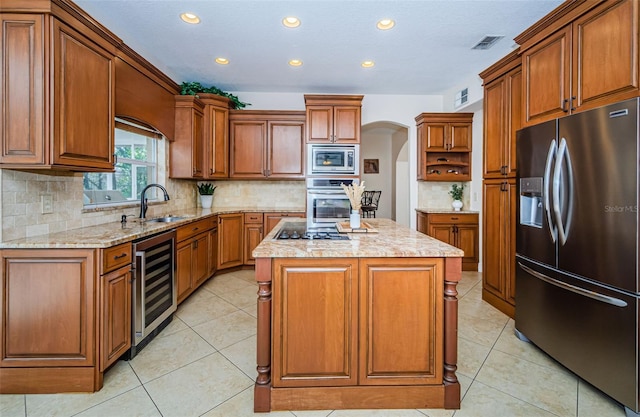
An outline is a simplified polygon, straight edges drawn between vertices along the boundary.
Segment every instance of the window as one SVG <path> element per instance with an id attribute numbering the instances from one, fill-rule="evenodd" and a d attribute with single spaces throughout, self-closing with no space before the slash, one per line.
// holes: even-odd
<path id="1" fill-rule="evenodd" d="M 115 132 L 115 152 L 116 158 L 115 173 L 85 173 L 83 179 L 84 187 L 84 203 L 85 207 L 100 205 L 107 205 L 139 200 L 141 191 L 150 183 L 158 183 L 158 138 L 162 137 L 155 132 L 140 126 L 133 125 L 128 122 L 117 121 Z M 148 190 L 146 197 L 150 200 L 157 199 L 156 187 Z"/>

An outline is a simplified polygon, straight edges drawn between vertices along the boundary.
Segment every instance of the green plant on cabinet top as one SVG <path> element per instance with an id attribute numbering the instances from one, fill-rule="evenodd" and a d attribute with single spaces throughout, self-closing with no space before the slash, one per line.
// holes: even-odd
<path id="1" fill-rule="evenodd" d="M 181 87 L 180 95 L 191 95 L 196 96 L 200 93 L 210 93 L 218 95 L 229 98 L 233 104 L 233 108 L 237 109 L 241 109 L 251 104 L 240 101 L 238 97 L 232 94 L 225 92 L 214 86 L 209 87 L 205 87 L 198 82 L 183 82 L 180 87 Z"/>

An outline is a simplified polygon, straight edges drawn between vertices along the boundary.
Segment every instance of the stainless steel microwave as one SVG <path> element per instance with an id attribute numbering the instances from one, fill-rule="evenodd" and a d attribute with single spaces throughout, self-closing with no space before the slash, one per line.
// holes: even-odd
<path id="1" fill-rule="evenodd" d="M 309 144 L 307 151 L 307 166 L 309 175 L 328 175 L 332 174 L 349 175 L 359 175 L 359 145 L 327 145 Z"/>

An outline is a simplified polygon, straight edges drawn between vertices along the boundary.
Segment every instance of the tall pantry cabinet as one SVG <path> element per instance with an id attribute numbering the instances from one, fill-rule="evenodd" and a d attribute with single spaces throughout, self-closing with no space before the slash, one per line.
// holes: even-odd
<path id="1" fill-rule="evenodd" d="M 484 83 L 483 164 L 483 283 L 482 298 L 501 311 L 513 318 L 515 314 L 515 238 L 516 216 L 516 131 L 521 128 L 521 101 L 522 79 L 521 62 L 518 51 L 514 51 L 480 74 Z"/>

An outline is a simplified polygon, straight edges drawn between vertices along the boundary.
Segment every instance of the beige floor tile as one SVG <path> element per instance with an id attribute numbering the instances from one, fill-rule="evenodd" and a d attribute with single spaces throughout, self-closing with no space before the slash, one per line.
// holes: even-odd
<path id="1" fill-rule="evenodd" d="M 458 353 L 457 374 L 461 374 L 471 378 L 475 377 L 489 354 L 491 347 L 473 342 L 462 337 L 458 337 Z"/>
<path id="2" fill-rule="evenodd" d="M 215 276 L 204 284 L 202 288 L 213 293 L 218 295 L 247 288 L 253 288 L 257 291 L 257 284 L 250 282 L 233 272 L 231 273 L 227 273 Z M 251 271 L 252 275 L 253 271 Z"/>
<path id="3" fill-rule="evenodd" d="M 267 413 L 253 413 L 253 386 L 252 386 L 221 404 L 212 410 L 204 414 L 202 417 L 252 417 L 256 416 L 273 417 L 294 417 L 293 413 L 286 411 L 279 411 Z"/>
<path id="4" fill-rule="evenodd" d="M 485 385 L 476 380 L 472 384 L 464 398 L 461 404 L 461 409 L 455 412 L 455 417 L 557 417 L 556 415 L 535 406 L 527 402 Z M 559 416 L 568 417 L 576 414 L 559 414 Z"/>
<path id="5" fill-rule="evenodd" d="M 388 409 L 372 409 L 368 410 L 336 410 L 330 414 L 330 417 L 424 417 L 424 414 L 417 410 L 413 409 L 400 409 L 396 410 Z"/>
<path id="6" fill-rule="evenodd" d="M 601 417 L 605 416 L 610 417 L 624 417 L 625 415 L 624 407 L 619 404 L 607 396 L 603 393 L 584 381 L 580 380 L 578 386 L 578 417 Z"/>
<path id="7" fill-rule="evenodd" d="M 457 410 L 435 409 L 419 409 L 419 411 L 429 417 L 452 417 Z M 458 373 L 457 372 L 457 377 L 461 387 L 461 399 L 463 399 L 470 387 L 473 381 L 472 379 Z"/>
<path id="8" fill-rule="evenodd" d="M 198 416 L 213 409 L 229 399 L 253 385 L 253 381 L 245 375 L 219 353 L 215 353 L 208 356 L 164 376 L 145 384 L 146 389 L 164 417 L 171 417 Z"/>
<path id="9" fill-rule="evenodd" d="M 255 305 L 241 309 L 244 311 L 248 314 L 256 318 L 257 318 L 257 305 Z"/>
<path id="10" fill-rule="evenodd" d="M 162 417 L 160 413 L 143 387 L 141 386 L 118 396 L 76 415 L 76 417 L 118 417 L 122 416 L 133 417 Z"/>
<path id="11" fill-rule="evenodd" d="M 255 275 L 255 270 L 251 269 L 246 269 L 248 270 L 241 270 L 232 272 L 233 275 L 250 283 L 254 285 L 258 285 L 256 284 Z"/>
<path id="12" fill-rule="evenodd" d="M 186 324 L 191 327 L 195 326 L 231 313 L 236 311 L 237 308 L 209 291 L 200 290 L 193 294 L 179 306 L 176 315 Z"/>
<path id="13" fill-rule="evenodd" d="M 462 277 L 461 281 L 457 284 L 458 297 L 459 299 L 463 297 L 473 288 L 479 284 L 481 285 L 481 275 L 475 272 L 471 272 L 471 273 L 463 271 Z"/>
<path id="14" fill-rule="evenodd" d="M 496 321 L 505 323 L 509 318 L 509 317 L 489 304 L 482 300 L 474 294 L 470 294 L 474 291 L 472 289 L 468 295 L 468 296 L 462 298 L 459 302 L 459 312 L 464 315 Z"/>
<path id="15" fill-rule="evenodd" d="M 145 383 L 166 374 L 215 352 L 216 350 L 191 329 L 187 329 L 168 336 L 153 339 L 139 354 L 130 361 L 132 367 L 142 382 Z"/>
<path id="16" fill-rule="evenodd" d="M 257 376 L 256 365 L 256 355 L 257 337 L 254 335 L 233 345 L 221 350 L 220 353 L 233 363 L 254 382 Z"/>
<path id="17" fill-rule="evenodd" d="M 239 290 L 227 292 L 220 294 L 219 297 L 240 309 L 255 307 L 257 304 L 257 287 L 250 287 Z"/>
<path id="18" fill-rule="evenodd" d="M 514 335 L 515 323 L 512 319 L 510 319 L 499 338 L 494 348 L 496 350 L 515 356 L 519 357 L 546 367 L 557 369 L 564 369 L 557 362 L 541 350 L 531 343 L 522 341 Z"/>
<path id="19" fill-rule="evenodd" d="M 297 417 L 325 417 L 330 416 L 333 410 L 313 410 L 297 411 L 295 410 L 291 412 Z"/>
<path id="20" fill-rule="evenodd" d="M 458 324 L 459 336 L 476 343 L 491 347 L 494 345 L 501 333 L 508 320 L 507 315 L 502 319 L 498 320 L 480 316 L 467 315 L 463 310 L 461 310 L 458 319 Z"/>
<path id="21" fill-rule="evenodd" d="M 238 311 L 193 327 L 193 330 L 218 350 L 220 350 L 256 334 L 257 330 L 256 318 L 251 316 L 243 311 Z"/>
<path id="22" fill-rule="evenodd" d="M 26 406 L 27 416 L 31 417 L 42 416 L 70 416 L 88 409 L 141 385 L 139 380 L 129 365 L 127 361 L 118 361 L 115 365 L 106 372 L 104 376 L 104 383 L 103 387 L 100 391 L 93 393 L 51 394 L 26 395 Z"/>
<path id="23" fill-rule="evenodd" d="M 488 357 L 475 380 L 524 401 L 555 414 L 559 416 L 576 416 L 576 411 L 578 378 L 570 372 L 560 369 L 552 369 L 499 351 L 493 350 Z"/>
<path id="24" fill-rule="evenodd" d="M 0 395 L 0 416 L 5 417 L 23 417 L 26 415 L 25 408 L 25 395 L 14 395 L 6 394 L 4 395 Z"/>
<path id="25" fill-rule="evenodd" d="M 157 337 L 165 337 L 181 331 L 189 328 L 178 316 L 174 314 L 172 320 L 160 333 Z"/>

